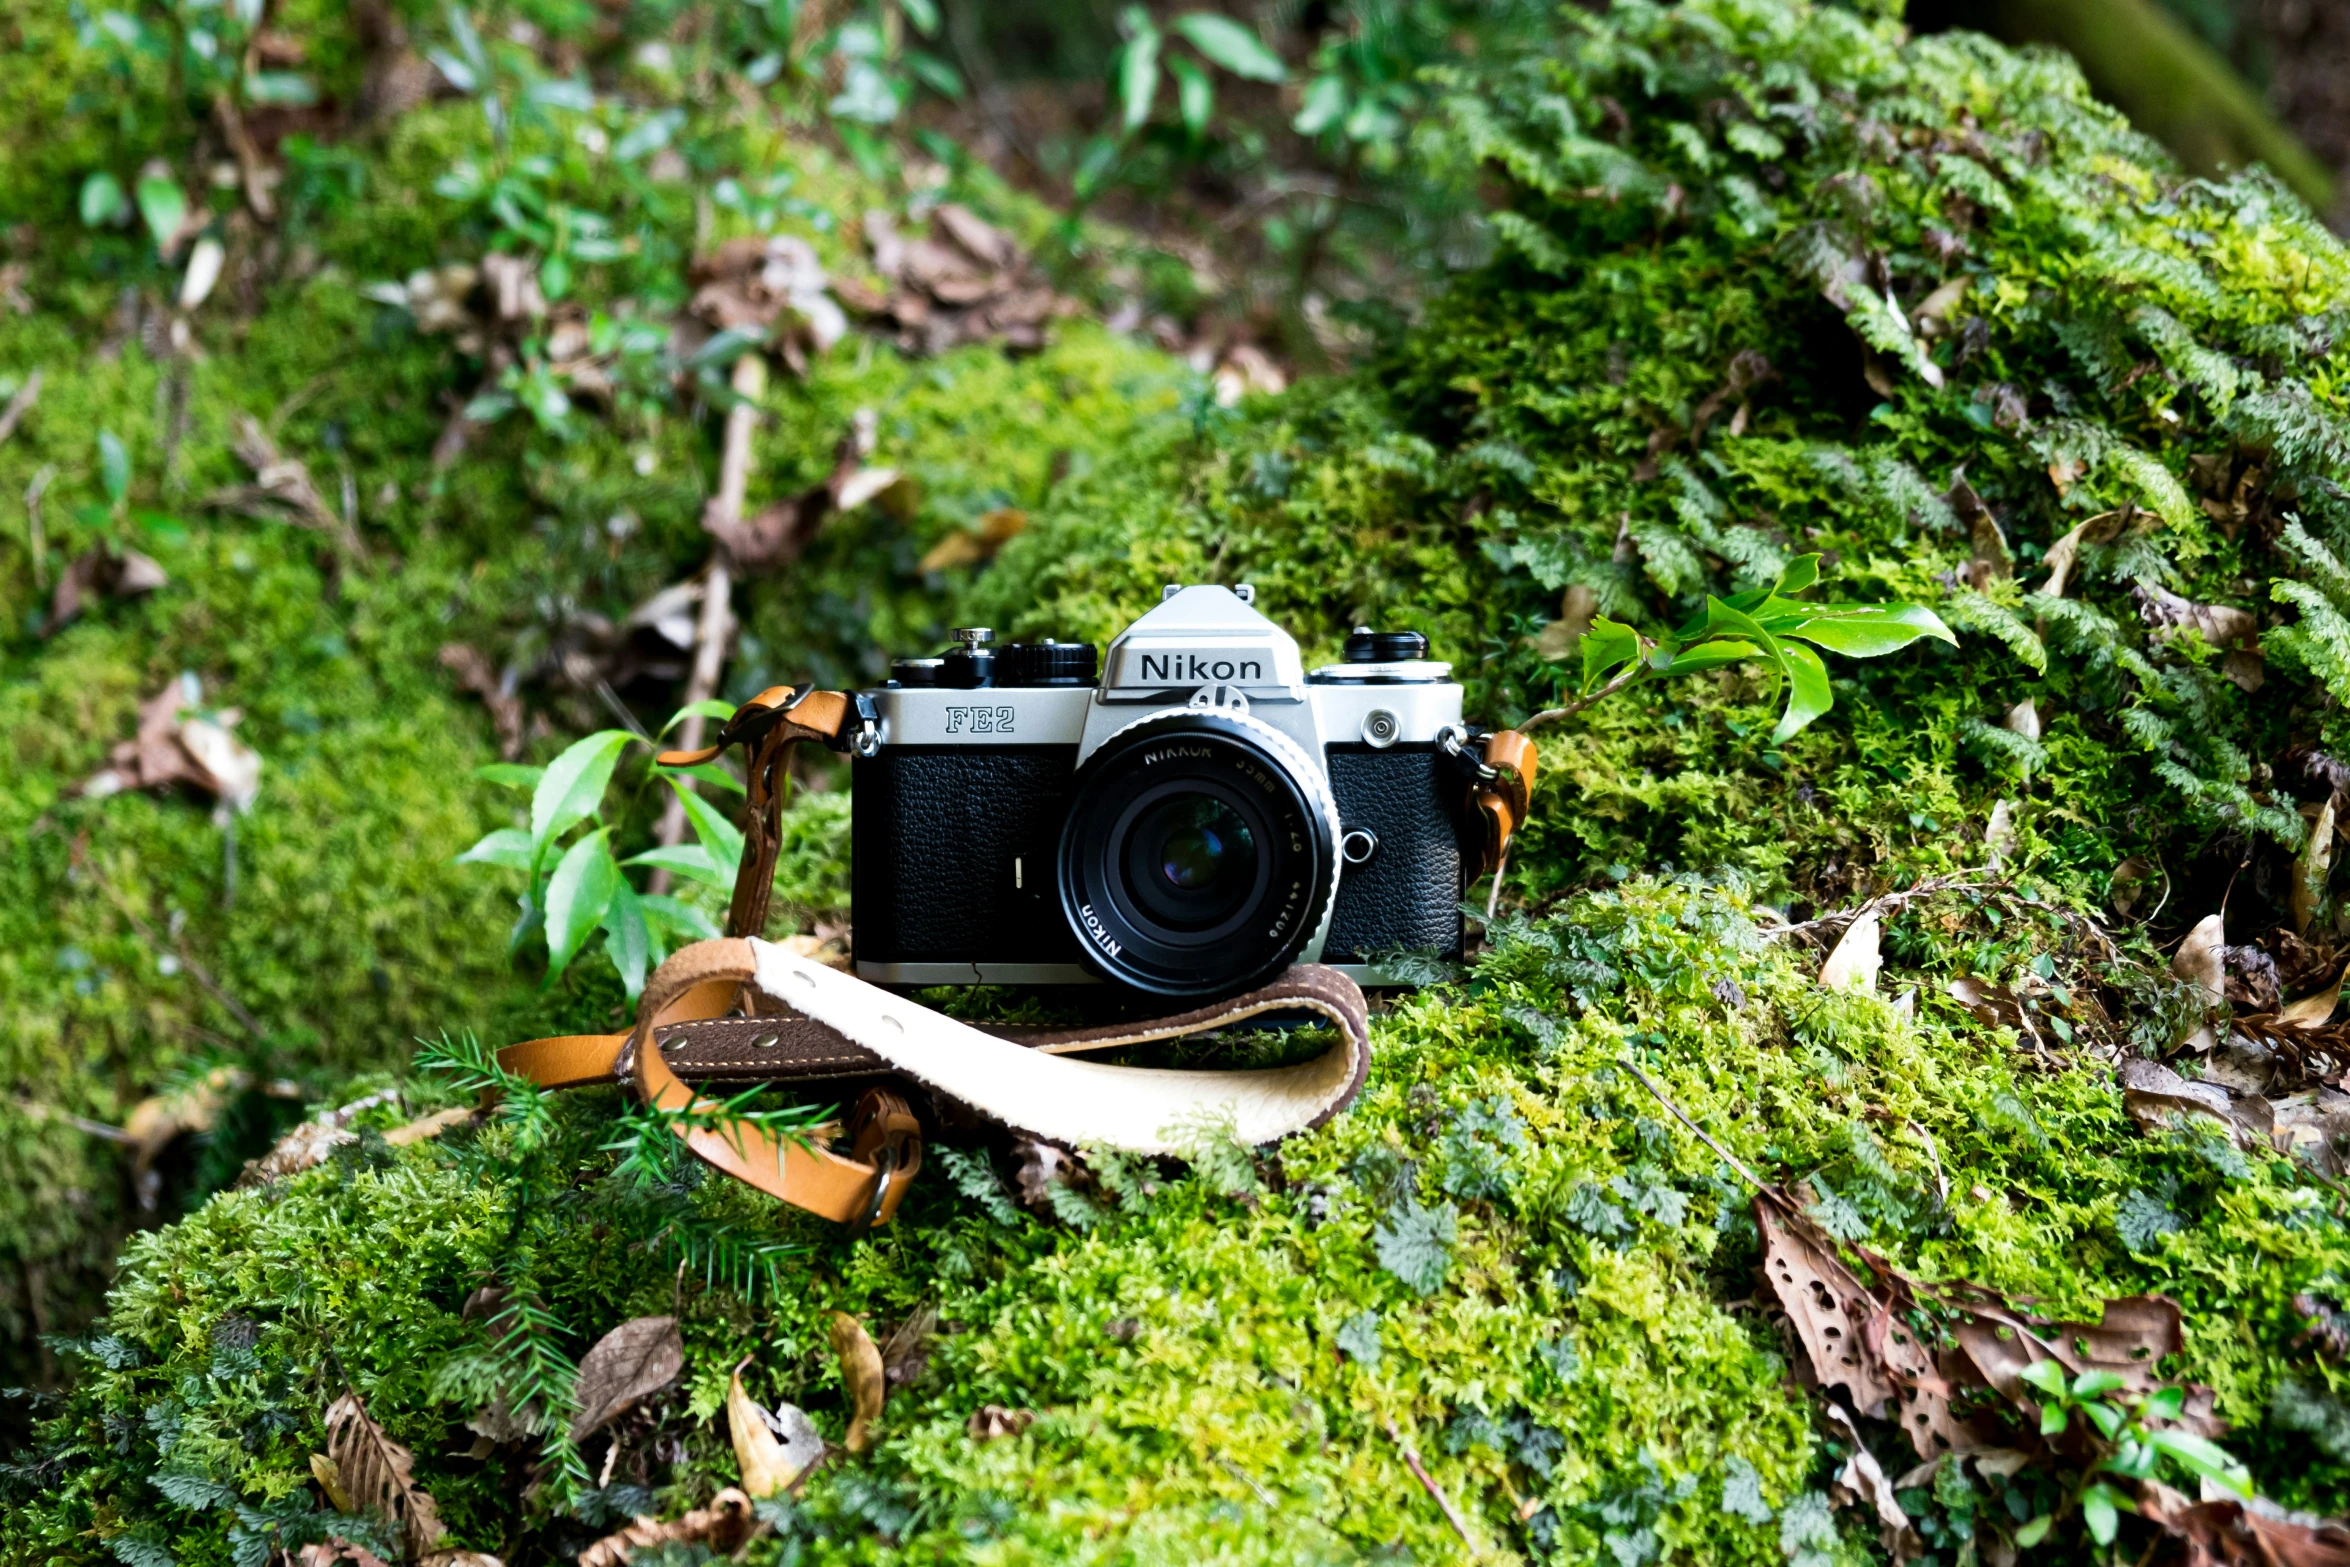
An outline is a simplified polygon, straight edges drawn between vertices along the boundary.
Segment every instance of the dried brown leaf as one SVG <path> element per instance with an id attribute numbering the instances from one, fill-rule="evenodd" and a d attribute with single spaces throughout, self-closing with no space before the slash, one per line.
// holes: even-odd
<path id="1" fill-rule="evenodd" d="M 139 596 L 169 584 L 168 574 L 154 559 L 134 550 L 116 551 L 98 544 L 75 559 L 53 589 L 50 610 L 40 634 L 49 636 L 78 617 L 91 597 L 125 599 Z"/>
<path id="2" fill-rule="evenodd" d="M 851 1399 L 852 1417 L 842 1444 L 852 1454 L 862 1454 L 871 1444 L 873 1426 L 881 1414 L 888 1382 L 881 1354 L 862 1324 L 846 1313 L 836 1312 L 831 1315 L 830 1342 L 841 1363 L 844 1381 Z"/>
<path id="3" fill-rule="evenodd" d="M 671 1316 L 646 1316 L 624 1322 L 600 1338 L 581 1360 L 576 1387 L 576 1412 L 570 1429 L 573 1442 L 580 1442 L 641 1400 L 673 1384 L 683 1371 L 683 1344 L 677 1320 Z"/>
<path id="4" fill-rule="evenodd" d="M 1875 992 L 1882 965 L 1881 947 L 1882 921 L 1873 908 L 1864 911 L 1850 923 L 1821 968 L 1817 981 L 1823 989 Z"/>
<path id="5" fill-rule="evenodd" d="M 257 797 L 262 759 L 229 733 L 241 716 L 233 709 L 206 718 L 189 712 L 198 699 L 192 676 L 173 680 L 141 706 L 135 735 L 114 747 L 107 768 L 83 781 L 78 793 L 99 799 L 129 788 L 164 788 L 181 784 L 199 790 L 242 812 Z"/>
<path id="6" fill-rule="evenodd" d="M 707 1506 L 691 1511 L 668 1523 L 649 1515 L 641 1515 L 628 1526 L 592 1543 L 577 1558 L 578 1567 L 618 1567 L 629 1560 L 633 1552 L 647 1547 L 675 1543 L 704 1545 L 717 1552 L 731 1552 L 748 1540 L 756 1526 L 750 1499 L 742 1490 L 730 1487 L 718 1492 Z"/>
<path id="7" fill-rule="evenodd" d="M 769 1415 L 745 1391 L 739 1365 L 730 1380 L 727 1401 L 728 1426 L 746 1494 L 757 1500 L 788 1490 L 807 1474 L 824 1453 L 824 1441 L 804 1412 L 786 1403 Z"/>
<path id="8" fill-rule="evenodd" d="M 413 1455 L 406 1447 L 392 1440 L 367 1412 L 357 1392 L 349 1391 L 326 1411 L 327 1446 L 342 1487 L 357 1509 L 373 1513 L 400 1531 L 412 1554 L 421 1555 L 435 1547 L 445 1532 L 434 1499 L 413 1477 Z"/>
<path id="9" fill-rule="evenodd" d="M 2175 976 L 2199 988 L 2209 1003 L 2224 1001 L 2224 925 L 2222 916 L 2216 913 L 2204 917 L 2188 932 L 2174 955 L 2171 966 Z"/>
<path id="10" fill-rule="evenodd" d="M 1034 1411 L 1009 1409 L 990 1403 L 972 1415 L 967 1423 L 967 1433 L 974 1442 L 985 1442 L 1020 1434 L 1036 1419 Z"/>
<path id="11" fill-rule="evenodd" d="M 351 1501 L 341 1482 L 339 1469 L 334 1459 L 323 1453 L 312 1453 L 309 1458 L 309 1466 L 326 1500 L 338 1512 L 348 1513 L 353 1510 Z"/>
<path id="12" fill-rule="evenodd" d="M 1854 1422 L 1841 1406 L 1831 1403 L 1823 1406 L 1830 1421 L 1842 1427 L 1852 1452 L 1830 1486 L 1830 1497 L 1836 1507 L 1865 1506 L 1876 1516 L 1881 1544 L 1895 1563 L 1909 1561 L 1924 1553 L 1923 1543 L 1896 1496 L 1896 1488 L 1866 1444 Z"/>
<path id="13" fill-rule="evenodd" d="M 2323 902 L 2332 859 L 2336 825 L 2335 800 L 2330 796 L 2320 805 L 2317 815 L 2310 824 L 2307 842 L 2298 860 L 2290 897 L 2291 910 L 2296 934 L 2306 935 Z"/>
<path id="14" fill-rule="evenodd" d="M 1005 544 L 1025 530 L 1029 521 L 1027 512 L 1014 508 L 998 508 L 981 515 L 976 529 L 957 529 L 944 535 L 922 558 L 918 568 L 924 572 L 952 569 L 978 564 L 992 557 Z"/>
<path id="15" fill-rule="evenodd" d="M 285 1560 L 297 1567 L 337 1567 L 341 1564 L 351 1564 L 355 1567 L 389 1567 L 382 1560 L 364 1547 L 332 1535 L 328 1540 L 310 1542 L 301 1547 L 298 1553 L 288 1553 Z"/>
<path id="16" fill-rule="evenodd" d="M 2185 1548 L 2182 1554 L 2167 1559 L 2191 1567 L 2350 1567 L 2350 1527 L 2337 1520 L 2311 1520 L 2285 1515 L 2271 1504 L 2223 1499 L 2195 1502 L 2159 1482 L 2141 1482 L 2138 1496 L 2139 1514 Z"/>
<path id="17" fill-rule="evenodd" d="M 1598 607 L 1596 596 L 1588 586 L 1578 583 L 1569 586 L 1563 594 L 1559 618 L 1543 627 L 1533 640 L 1533 645 L 1538 654 L 1546 660 L 1559 661 L 1572 657 L 1589 629 Z"/>

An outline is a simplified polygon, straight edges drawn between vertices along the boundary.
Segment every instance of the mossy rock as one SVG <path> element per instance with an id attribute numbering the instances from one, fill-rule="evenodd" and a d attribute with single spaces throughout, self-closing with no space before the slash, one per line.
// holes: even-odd
<path id="1" fill-rule="evenodd" d="M 614 1170 L 615 1098 L 577 1095 L 396 1151 L 365 1135 L 314 1172 L 215 1199 L 128 1249 L 104 1327 L 21 1463 L 25 1498 L 0 1537 L 22 1559 L 229 1561 L 330 1528 L 307 1478 L 325 1404 L 347 1383 L 418 1459 L 459 1540 L 512 1555 L 572 1549 L 639 1506 L 673 1515 L 733 1475 L 719 1410 L 731 1366 L 837 1433 L 846 1413 L 823 1325 L 837 1308 L 883 1331 L 929 1308 L 942 1323 L 927 1369 L 894 1392 L 876 1454 L 827 1469 L 755 1553 L 812 1560 L 1448 1559 L 1460 1542 L 1403 1461 L 1390 1421 L 1494 1554 L 1575 1560 L 1862 1560 L 1878 1541 L 1824 1495 L 1839 1458 L 1755 1301 L 1748 1192 L 1623 1069 L 1629 1061 L 1749 1166 L 1809 1187 L 1824 1221 L 1924 1277 L 1973 1280 L 2067 1316 L 2148 1289 L 2182 1303 L 2188 1346 L 2169 1372 L 2209 1384 L 2262 1488 L 2294 1507 L 2350 1505 L 2343 1374 L 2301 1335 L 2300 1293 L 2339 1299 L 2350 1251 L 2340 1191 L 2289 1159 L 2132 1126 L 2101 1060 L 2176 1043 L 2194 1011 L 2153 944 L 2222 902 L 2239 943 L 2290 919 L 2290 880 L 2350 684 L 2349 406 L 2334 345 L 2350 314 L 2350 265 L 2334 240 L 2266 176 L 2193 182 L 2090 97 L 2066 61 L 1780 0 L 1567 12 L 1550 49 L 1456 82 L 1454 154 L 1498 173 L 1500 250 L 1354 376 L 1223 411 L 1152 356 L 1073 330 L 1046 361 L 819 367 L 783 491 L 810 478 L 873 375 L 921 413 L 905 439 L 942 500 L 911 528 L 872 517 L 751 611 L 759 639 L 845 679 L 953 617 L 1101 639 L 1176 580 L 1243 580 L 1318 653 L 1363 620 L 1426 629 L 1497 724 L 1552 704 L 1576 682 L 1535 644 L 1566 593 L 1653 629 L 1816 550 L 1839 597 L 1932 603 L 1963 641 L 1836 667 L 1835 710 L 1783 746 L 1751 670 L 1644 688 L 1543 733 L 1543 786 L 1483 959 L 1381 1016 L 1372 1083 L 1347 1116 L 1266 1156 L 1205 1144 L 1185 1174 L 1097 1160 L 1098 1187 L 1019 1213 L 987 1149 L 947 1149 L 889 1230 L 854 1244 L 678 1164 L 647 1185 Z M 588 576 L 580 530 L 634 470 L 625 442 L 514 434 L 407 518 L 378 612 L 413 687 L 451 711 L 428 669 L 443 602 L 490 628 L 515 585 Z M 472 1444 L 486 1332 L 464 1304 L 493 1275 L 550 1313 L 528 1348 L 572 1357 L 627 1315 L 678 1312 L 689 1372 L 601 1485 L 564 1477 L 565 1452 Z M 416 1031 L 609 1025 L 617 988 L 588 978 L 541 998 L 505 974 L 479 881 L 415 869 L 385 906 L 470 937 L 454 980 L 411 979 Z M 1821 991 L 1785 919 L 1960 870 L 1964 887 L 1888 918 L 1886 999 Z M 168 599 L 11 657 L 110 668 L 115 714 L 181 655 L 131 658 Z M 2030 976 L 2108 1002 L 2032 1039 L 1975 1023 L 1945 985 Z M 1033 521 L 985 570 L 928 581 L 913 567 L 943 529 L 1008 502 Z M 1940 1561 L 2012 1504 L 1970 1483 L 1903 1493 Z M 488 744 L 480 724 L 402 810 L 493 826 L 498 806 L 455 778 Z M 2133 930 L 2107 909 L 2114 873 L 2133 857 L 2168 877 L 2162 925 Z M 2190 629 L 2198 604 L 2258 614 L 2262 680 Z M 60 748 L 25 815 L 99 811 L 57 795 L 102 749 L 103 726 Z M 108 1006 L 154 1006 L 102 904 L 74 915 L 112 933 Z M 446 1094 L 414 1080 L 363 1124 L 379 1132 Z M 979 1442 L 966 1425 L 988 1405 L 1037 1413 L 1020 1434 Z M 678 497 L 643 549 L 683 550 L 692 510 Z M 413 488 L 430 429 L 376 459 Z M 167 873 L 209 889 L 193 822 Z M 1101 454 L 1047 488 L 1039 447 Z M 22 902 L 63 905 L 59 846 Z M 194 595 L 239 604 L 233 559 Z M 2072 535 L 2068 591 L 2037 590 Z M 25 718 L 59 728 L 68 682 Z M 53 980 L 32 1015 L 78 1016 Z M 47 923 L 7 949 L 54 950 Z"/>

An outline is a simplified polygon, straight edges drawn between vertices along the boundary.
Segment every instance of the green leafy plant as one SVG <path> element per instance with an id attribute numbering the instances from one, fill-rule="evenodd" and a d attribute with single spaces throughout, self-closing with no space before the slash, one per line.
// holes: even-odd
<path id="1" fill-rule="evenodd" d="M 2124 1395 L 2125 1379 L 2110 1370 L 2091 1370 L 2068 1377 L 2063 1364 L 2051 1359 L 2034 1362 L 2019 1374 L 2027 1384 L 2043 1395 L 2041 1436 L 2055 1438 L 2069 1430 L 2077 1414 L 2096 1453 L 2073 1490 L 2068 1506 L 2079 1510 L 2084 1528 L 2099 1547 L 2111 1545 L 2118 1532 L 2120 1512 L 2136 1512 L 2135 1502 L 2113 1482 L 2138 1482 L 2172 1476 L 2211 1482 L 2242 1498 L 2252 1494 L 2251 1478 L 2245 1467 L 2209 1439 L 2173 1427 L 2182 1416 L 2185 1392 L 2175 1385 L 2139 1398 Z M 2046 1541 L 2061 1514 L 2053 1511 L 2033 1517 L 2016 1530 L 2016 1544 L 2028 1547 Z"/>
<path id="2" fill-rule="evenodd" d="M 457 857 L 457 863 L 490 865 L 523 872 L 527 878 L 520 915 L 510 934 L 509 951 L 518 953 L 534 935 L 544 938 L 551 985 L 600 932 L 606 954 L 632 1000 L 675 938 L 705 939 L 721 933 L 706 913 L 676 898 L 637 890 L 623 868 L 661 868 L 712 888 L 731 888 L 743 849 L 743 836 L 723 814 L 684 784 L 687 777 L 741 793 L 741 783 L 713 765 L 684 769 L 654 768 L 678 794 L 697 840 L 694 844 L 656 847 L 622 861 L 613 854 L 612 827 L 601 820 L 604 798 L 622 753 L 642 737 L 616 729 L 600 731 L 573 743 L 543 768 L 500 763 L 480 768 L 477 775 L 498 785 L 530 790 L 529 826 L 496 829 Z M 698 710 L 724 717 L 732 705 L 713 701 L 679 712 L 672 725 Z"/>
<path id="3" fill-rule="evenodd" d="M 1774 687 L 1784 682 L 1787 701 L 1770 739 L 1775 745 L 1792 737 L 1832 708 L 1833 694 L 1826 668 L 1815 647 L 1857 659 L 1881 657 L 1928 636 L 1957 646 L 1957 639 L 1933 612 L 1915 604 L 1814 603 L 1793 598 L 1818 582 L 1820 556 L 1811 554 L 1790 561 L 1773 586 L 1723 598 L 1707 594 L 1703 610 L 1673 633 L 1652 640 L 1626 624 L 1596 616 L 1582 641 L 1582 701 L 1551 712 L 1561 715 L 1650 677 L 1693 673 L 1759 658 L 1770 664 Z"/>

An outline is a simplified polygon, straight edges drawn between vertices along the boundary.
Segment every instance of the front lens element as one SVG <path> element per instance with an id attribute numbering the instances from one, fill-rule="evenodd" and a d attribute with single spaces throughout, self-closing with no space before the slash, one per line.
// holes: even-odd
<path id="1" fill-rule="evenodd" d="M 1257 839 L 1244 817 L 1212 786 L 1204 789 L 1188 788 L 1142 797 L 1127 829 L 1124 850 L 1118 857 L 1126 872 L 1112 892 L 1122 902 L 1131 902 L 1145 918 L 1175 931 L 1200 932 L 1229 922 L 1259 889 Z"/>
<path id="2" fill-rule="evenodd" d="M 1322 920 L 1336 885 L 1335 816 L 1321 781 L 1279 735 L 1229 715 L 1175 712 L 1137 724 L 1104 746 L 1079 773 L 1062 837 L 1059 874 L 1064 912 L 1096 968 L 1112 979 L 1165 996 L 1204 996 L 1237 991 L 1270 976 L 1291 961 Z"/>

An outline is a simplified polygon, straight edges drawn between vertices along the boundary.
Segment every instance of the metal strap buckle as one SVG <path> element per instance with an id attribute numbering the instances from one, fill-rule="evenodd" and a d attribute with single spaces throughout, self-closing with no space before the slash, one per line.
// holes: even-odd
<path id="1" fill-rule="evenodd" d="M 1462 724 L 1449 724 L 1440 730 L 1436 738 L 1440 747 L 1457 760 L 1472 769 L 1480 782 L 1492 782 L 1502 777 L 1501 770 L 1486 762 L 1472 747 L 1474 732 Z"/>
<path id="2" fill-rule="evenodd" d="M 878 1173 L 871 1198 L 863 1215 L 849 1228 L 848 1237 L 851 1241 L 863 1238 L 880 1219 L 897 1169 L 897 1152 L 892 1144 L 885 1142 L 875 1150 L 874 1163 Z"/>

